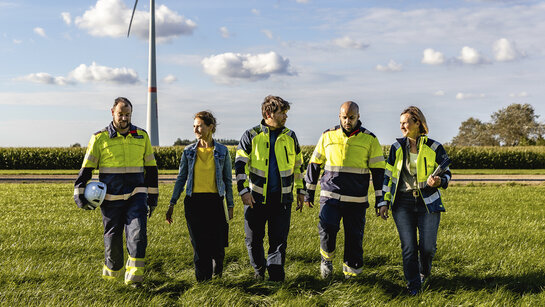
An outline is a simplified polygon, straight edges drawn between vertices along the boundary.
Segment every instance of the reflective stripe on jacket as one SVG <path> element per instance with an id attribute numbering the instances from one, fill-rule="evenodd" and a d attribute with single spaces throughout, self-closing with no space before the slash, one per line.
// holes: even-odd
<path id="1" fill-rule="evenodd" d="M 427 185 L 427 180 L 440 163 L 449 157 L 448 156 L 443 146 L 439 143 L 423 135 L 416 140 L 418 153 L 417 160 L 417 177 L 416 175 L 418 189 L 429 212 L 440 212 L 445 211 L 438 188 L 433 188 Z M 380 205 L 385 205 L 390 201 L 394 207 L 402 168 L 407 155 L 407 138 L 398 139 L 391 147 L 386 166 L 383 189 L 385 203 Z M 441 188 L 446 189 L 451 178 L 451 173 L 448 166 L 445 171 L 441 176 Z"/>
<path id="2" fill-rule="evenodd" d="M 308 195 L 305 200 L 313 202 L 316 187 L 322 166 L 325 171 L 320 181 L 321 188 L 320 203 L 336 203 L 340 202 L 355 203 L 365 203 L 368 207 L 368 193 L 370 177 L 372 175 L 376 204 L 382 201 L 382 187 L 385 163 L 381 145 L 375 135 L 361 126 L 361 122 L 358 121 L 358 126 L 348 137 L 340 125 L 323 132 L 317 144 L 310 160 L 305 178 Z"/>
<path id="3" fill-rule="evenodd" d="M 107 127 L 91 136 L 80 172 L 75 184 L 74 198 L 78 204 L 83 201 L 82 197 L 86 184 L 91 178 L 93 169 L 99 168 L 99 180 L 107 185 L 107 193 L 104 201 L 125 200 L 137 193 L 148 193 L 148 205 L 156 205 L 158 194 L 158 176 L 157 165 L 147 132 L 131 124 L 127 137 L 118 133 L 112 123 Z"/>
<path id="4" fill-rule="evenodd" d="M 257 203 L 265 203 L 267 198 L 267 184 L 269 175 L 268 170 L 270 143 L 269 127 L 262 121 L 260 125 L 248 130 L 243 134 L 236 152 L 235 166 L 237 185 L 239 196 L 251 191 L 254 198 Z M 283 128 L 276 141 L 274 150 L 278 166 L 281 185 L 281 203 L 289 203 L 293 202 L 293 189 L 297 189 L 297 193 L 304 194 L 302 156 L 301 150 L 296 136 L 294 132 L 287 128 Z"/>

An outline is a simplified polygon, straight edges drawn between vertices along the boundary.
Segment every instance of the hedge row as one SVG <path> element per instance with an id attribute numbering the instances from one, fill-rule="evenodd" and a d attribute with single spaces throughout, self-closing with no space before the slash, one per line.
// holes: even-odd
<path id="1" fill-rule="evenodd" d="M 545 169 L 545 146 L 513 147 L 445 147 L 447 152 L 452 161 L 451 168 L 456 169 Z M 0 169 L 80 169 L 85 153 L 85 148 L 0 148 Z M 158 147 L 154 149 L 159 169 L 177 169 L 183 149 L 180 145 L 169 147 Z M 312 154 L 314 146 L 302 146 L 303 159 L 306 166 Z M 228 146 L 234 166 L 236 146 Z M 388 154 L 389 146 L 384 146 L 383 151 L 386 158 Z"/>

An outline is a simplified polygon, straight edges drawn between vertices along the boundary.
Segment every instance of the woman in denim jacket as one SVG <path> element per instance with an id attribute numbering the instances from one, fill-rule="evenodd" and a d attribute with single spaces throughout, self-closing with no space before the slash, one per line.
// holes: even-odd
<path id="1" fill-rule="evenodd" d="M 197 281 L 203 281 L 211 279 L 213 275 L 221 277 L 225 253 L 224 249 L 228 242 L 228 220 L 233 218 L 232 170 L 230 154 L 226 146 L 215 141 L 212 137 L 216 127 L 216 120 L 210 112 L 202 111 L 194 115 L 194 123 L 193 127 L 197 142 L 186 146 L 182 155 L 178 174 L 169 208 L 166 214 L 166 219 L 169 224 L 173 221 L 172 216 L 175 205 L 187 183 L 184 207 L 187 224 L 194 252 L 195 273 Z M 224 197 L 226 201 L 226 207 L 224 203 Z"/>

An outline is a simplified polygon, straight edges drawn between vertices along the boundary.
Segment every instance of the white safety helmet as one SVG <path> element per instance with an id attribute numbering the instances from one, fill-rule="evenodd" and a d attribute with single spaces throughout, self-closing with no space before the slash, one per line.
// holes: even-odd
<path id="1" fill-rule="evenodd" d="M 89 203 L 89 208 L 90 206 L 92 209 L 96 209 L 99 205 L 100 206 L 104 199 L 106 195 L 107 188 L 105 184 L 101 182 L 97 182 L 93 181 L 93 182 L 88 183 L 85 189 L 84 194 L 84 195 L 86 199 Z"/>

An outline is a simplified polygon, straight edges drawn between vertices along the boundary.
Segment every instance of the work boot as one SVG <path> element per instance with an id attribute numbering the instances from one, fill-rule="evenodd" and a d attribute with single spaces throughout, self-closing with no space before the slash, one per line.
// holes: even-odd
<path id="1" fill-rule="evenodd" d="M 321 277 L 324 279 L 328 278 L 332 275 L 333 269 L 332 261 L 328 261 L 323 259 L 321 260 L 320 269 Z"/>

